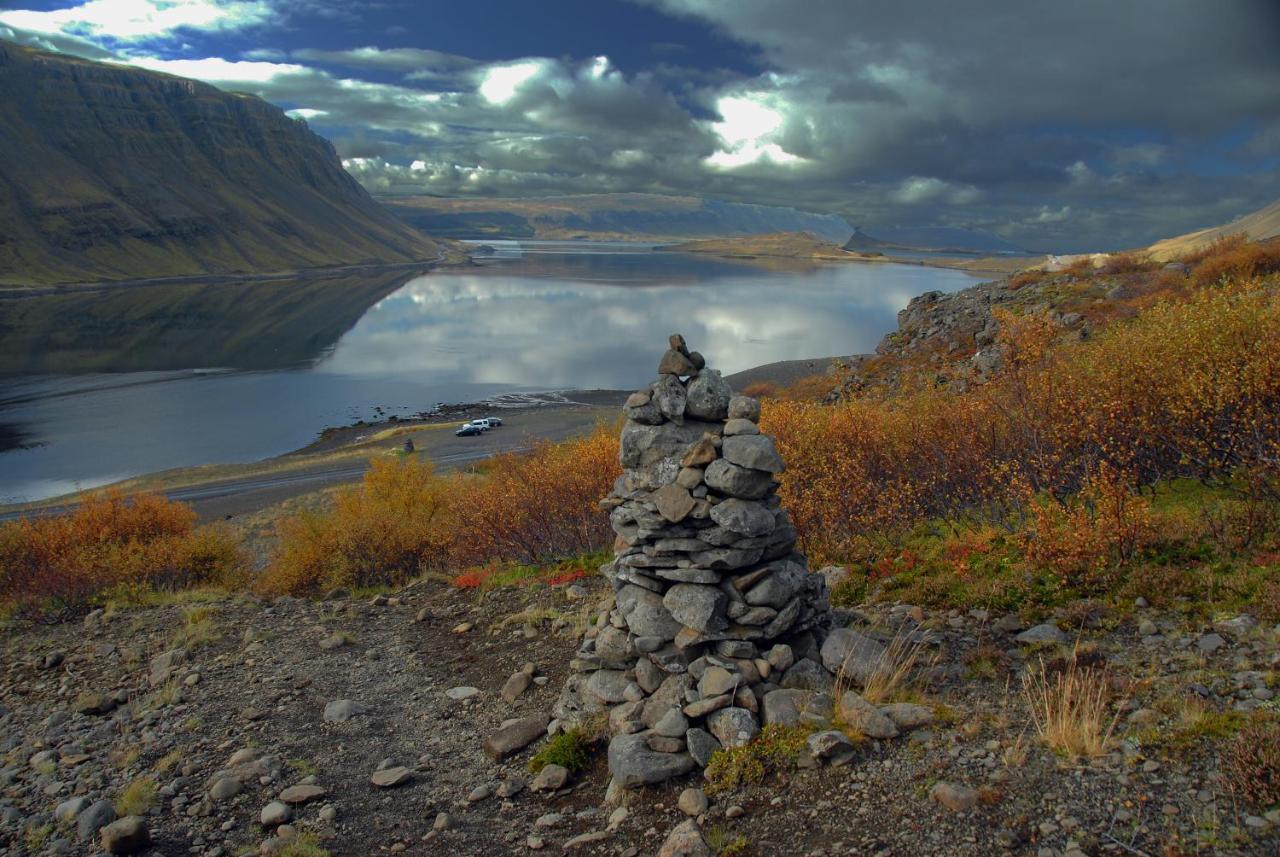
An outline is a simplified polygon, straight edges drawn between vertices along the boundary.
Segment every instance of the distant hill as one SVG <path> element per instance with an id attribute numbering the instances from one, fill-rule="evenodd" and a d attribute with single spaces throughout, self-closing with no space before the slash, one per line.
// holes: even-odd
<path id="1" fill-rule="evenodd" d="M 839 244 L 824 240 L 808 232 L 777 232 L 766 234 L 724 239 L 707 239 L 663 246 L 658 249 L 667 251 L 705 254 L 733 258 L 756 258 L 761 257 L 812 260 L 889 261 L 883 255 L 854 252 L 841 248 Z"/>
<path id="2" fill-rule="evenodd" d="M 1223 225 L 1205 229 L 1160 241 L 1152 245 L 1149 250 L 1154 259 L 1164 261 L 1194 251 L 1228 235 L 1243 234 L 1252 240 L 1258 241 L 1280 236 L 1280 200 L 1264 208 Z"/>
<path id="3" fill-rule="evenodd" d="M 390 215 L 344 170 L 331 144 L 265 101 L 174 76 L 39 51 L 0 41 L 0 283 L 60 283 L 218 272 L 261 271 L 433 259 L 438 244 Z"/>
<path id="4" fill-rule="evenodd" d="M 383 197 L 381 201 L 402 220 L 435 236 L 458 238 L 527 238 L 557 240 L 575 239 L 665 241 L 692 238 L 727 237 L 785 231 L 806 231 L 838 244 L 845 241 L 853 230 L 843 218 L 784 207 L 724 202 L 693 197 L 635 193 L 579 195 L 521 199 L 498 198 Z"/>
<path id="5" fill-rule="evenodd" d="M 949 253 L 992 255 L 1026 255 L 1027 251 L 989 232 L 951 227 L 875 227 L 868 232 L 859 229 L 843 244 L 846 250 L 907 250 Z"/>

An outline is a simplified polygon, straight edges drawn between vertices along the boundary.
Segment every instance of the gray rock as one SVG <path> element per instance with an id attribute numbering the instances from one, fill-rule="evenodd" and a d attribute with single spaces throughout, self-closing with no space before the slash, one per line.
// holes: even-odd
<path id="1" fill-rule="evenodd" d="M 781 609 L 797 594 L 804 585 L 807 575 L 804 568 L 793 562 L 779 562 L 772 565 L 772 572 L 743 594 L 748 605 L 757 606 L 766 606 L 776 609 Z"/>
<path id="2" fill-rule="evenodd" d="M 847 691 L 840 697 L 838 714 L 841 721 L 870 738 L 887 739 L 896 737 L 899 733 L 896 723 L 854 691 Z"/>
<path id="3" fill-rule="evenodd" d="M 688 816 L 696 817 L 706 812 L 709 806 L 708 798 L 702 790 L 697 788 L 686 788 L 681 793 L 677 802 L 677 807 Z"/>
<path id="4" fill-rule="evenodd" d="M 706 468 L 704 479 L 708 487 L 728 496 L 748 500 L 755 500 L 765 497 L 774 482 L 773 475 L 765 471 L 748 469 L 729 462 L 724 459 L 717 459 Z"/>
<path id="5" fill-rule="evenodd" d="M 691 772 L 696 764 L 692 756 L 686 753 L 679 754 L 659 753 L 649 749 L 644 733 L 618 735 L 611 740 L 608 751 L 608 763 L 611 775 L 622 788 L 632 788 L 660 783 Z"/>
<path id="6" fill-rule="evenodd" d="M 760 416 L 760 402 L 755 398 L 743 395 L 735 395 L 730 398 L 727 416 L 731 419 L 743 419 L 758 423 Z"/>
<path id="7" fill-rule="evenodd" d="M 662 599 L 663 606 L 675 620 L 687 627 L 703 633 L 715 633 L 728 627 L 725 611 L 727 600 L 725 593 L 713 586 L 697 584 L 678 583 L 669 588 Z"/>
<path id="8" fill-rule="evenodd" d="M 856 749 L 853 743 L 844 733 L 837 730 L 825 730 L 813 734 L 808 738 L 807 743 L 810 753 L 815 759 L 826 760 L 840 757 Z"/>
<path id="9" fill-rule="evenodd" d="M 782 689 L 822 692 L 829 692 L 834 687 L 834 677 L 824 667 L 809 659 L 803 659 L 798 661 L 786 671 L 779 685 Z"/>
<path id="10" fill-rule="evenodd" d="M 902 730 L 910 730 L 932 723 L 934 718 L 933 710 L 927 706 L 910 703 L 891 703 L 879 707 L 880 712 L 889 718 Z"/>
<path id="11" fill-rule="evenodd" d="M 703 837 L 694 819 L 689 819 L 674 827 L 664 841 L 658 853 L 658 857 L 713 857 L 714 852 Z"/>
<path id="12" fill-rule="evenodd" d="M 625 616 L 631 632 L 638 637 L 657 637 L 663 640 L 673 640 L 681 628 L 681 623 L 674 618 L 664 605 L 663 596 L 633 584 L 627 584 L 617 592 L 616 601 L 619 610 Z"/>
<path id="13" fill-rule="evenodd" d="M 688 384 L 686 412 L 694 418 L 710 421 L 720 421 L 726 418 L 732 391 L 717 370 L 708 370 L 702 372 Z"/>
<path id="14" fill-rule="evenodd" d="M 504 701 L 511 703 L 527 690 L 532 683 L 533 673 L 533 664 L 529 664 L 508 678 L 501 689 L 500 694 Z"/>
<path id="15" fill-rule="evenodd" d="M 481 692 L 478 688 L 471 686 L 460 686 L 447 689 L 444 694 L 450 699 L 454 701 L 463 701 L 478 696 Z"/>
<path id="16" fill-rule="evenodd" d="M 707 730 L 700 728 L 690 728 L 685 735 L 687 750 L 699 767 L 704 768 L 708 765 L 712 755 L 721 748 L 718 741 Z"/>
<path id="17" fill-rule="evenodd" d="M 92 803 L 90 799 L 84 796 L 77 796 L 58 804 L 54 813 L 55 817 L 62 823 L 69 824 L 76 820 L 77 816 L 87 808 Z"/>
<path id="18" fill-rule="evenodd" d="M 223 801 L 231 798 L 238 794 L 242 791 L 243 786 L 238 778 L 231 776 L 223 776 L 215 781 L 209 791 L 209 797 L 214 801 Z"/>
<path id="19" fill-rule="evenodd" d="M 370 780 L 371 784 L 378 788 L 393 788 L 408 783 L 413 777 L 413 772 L 405 766 L 395 766 L 376 771 L 372 774 Z"/>
<path id="20" fill-rule="evenodd" d="M 743 435 L 756 435 L 760 433 L 760 429 L 754 422 L 744 419 L 730 419 L 725 424 L 723 431 L 724 437 Z"/>
<path id="21" fill-rule="evenodd" d="M 548 764 L 541 770 L 528 787 L 534 792 L 555 791 L 565 787 L 569 780 L 570 774 L 567 768 L 554 764 Z"/>
<path id="22" fill-rule="evenodd" d="M 978 793 L 975 789 L 942 781 L 935 784 L 929 795 L 932 800 L 956 812 L 966 812 L 971 810 L 978 804 Z"/>
<path id="23" fill-rule="evenodd" d="M 1211 654 L 1226 644 L 1225 638 L 1216 633 L 1212 633 L 1201 636 L 1196 642 L 1196 648 L 1207 654 Z"/>
<path id="24" fill-rule="evenodd" d="M 524 748 L 546 734 L 546 728 L 550 718 L 545 713 L 518 719 L 508 724 L 486 739 L 483 744 L 483 750 L 491 758 L 496 760 L 504 758 Z"/>
<path id="25" fill-rule="evenodd" d="M 862 686 L 873 675 L 885 656 L 886 651 L 883 645 L 848 628 L 838 628 L 829 633 L 821 648 L 822 661 L 827 670 L 838 677 L 844 675 Z"/>
<path id="26" fill-rule="evenodd" d="M 170 680 L 177 668 L 187 660 L 187 650 L 178 647 L 155 656 L 151 662 L 150 682 L 154 686 L 163 684 Z"/>
<path id="27" fill-rule="evenodd" d="M 329 701 L 324 708 L 323 721 L 337 723 L 346 722 L 357 716 L 368 713 L 368 707 L 352 700 L 346 699 Z"/>
<path id="28" fill-rule="evenodd" d="M 651 498 L 661 515 L 668 521 L 672 523 L 678 523 L 684 520 L 693 510 L 695 501 L 687 489 L 676 484 L 669 484 L 663 486 L 653 493 Z"/>
<path id="29" fill-rule="evenodd" d="M 729 498 L 712 507 L 710 514 L 712 520 L 727 530 L 749 537 L 761 536 L 771 532 L 775 525 L 775 515 L 760 502 Z"/>
<path id="30" fill-rule="evenodd" d="M 769 472 L 775 474 L 784 472 L 785 464 L 776 449 L 772 439 L 764 435 L 739 435 L 725 438 L 721 450 L 722 457 L 735 464 L 747 468 Z"/>
<path id="31" fill-rule="evenodd" d="M 622 429 L 620 445 L 620 462 L 624 468 L 647 467 L 665 459 L 681 459 L 707 432 L 718 433 L 718 427 L 704 422 L 696 421 L 687 421 L 683 424 L 667 422 L 657 426 L 650 426 L 629 422 Z M 699 466 L 696 462 L 682 461 L 687 466 Z M 678 470 L 678 465 L 671 475 L 673 479 Z M 714 445 L 712 451 L 714 459 Z"/>
<path id="32" fill-rule="evenodd" d="M 707 717 L 707 728 L 723 747 L 738 747 L 747 744 L 759 731 L 759 724 L 752 712 L 740 707 L 726 707 L 715 711 Z"/>
<path id="33" fill-rule="evenodd" d="M 664 376 L 688 376 L 696 372 L 697 368 L 688 356 L 675 349 L 668 349 L 659 362 L 658 373 Z"/>
<path id="34" fill-rule="evenodd" d="M 105 800 L 99 800 L 84 809 L 76 818 L 77 832 L 79 839 L 83 841 L 93 838 L 101 828 L 116 820 L 116 813 L 112 804 Z"/>
<path id="35" fill-rule="evenodd" d="M 102 848 L 110 854 L 133 854 L 145 850 L 151 843 L 150 833 L 143 819 L 137 816 L 129 816 L 108 824 L 100 829 Z"/>
<path id="36" fill-rule="evenodd" d="M 292 810 L 290 806 L 280 801 L 273 801 L 264 806 L 260 813 L 260 824 L 266 828 L 274 828 L 291 820 L 292 816 Z"/>
<path id="37" fill-rule="evenodd" d="M 706 668 L 698 684 L 698 692 L 704 697 L 716 696 L 734 691 L 740 683 L 740 677 L 722 667 L 713 665 Z"/>
<path id="38" fill-rule="evenodd" d="M 318 785 L 307 783 L 302 783 L 287 787 L 279 793 L 278 800 L 291 805 L 298 805 L 307 803 L 327 795 L 327 789 Z"/>
<path id="39" fill-rule="evenodd" d="M 624 412 L 627 418 L 641 424 L 654 425 L 660 424 L 663 420 L 663 416 L 653 401 L 649 392 L 638 392 L 632 394 L 624 404 Z"/>
<path id="40" fill-rule="evenodd" d="M 616 704 L 626 701 L 626 689 L 631 680 L 627 678 L 626 673 L 620 670 L 611 670 L 605 669 L 592 672 L 586 683 L 586 690 L 592 694 L 605 704 Z"/>
<path id="41" fill-rule="evenodd" d="M 1032 627 L 1017 635 L 1015 639 L 1018 643 L 1027 644 L 1061 644 L 1067 642 L 1067 637 L 1057 626 L 1050 623 L 1043 623 Z"/>
<path id="42" fill-rule="evenodd" d="M 775 644 L 766 655 L 766 659 L 772 668 L 777 671 L 784 672 L 794 663 L 794 655 L 790 646 L 785 644 Z"/>
<path id="43" fill-rule="evenodd" d="M 662 736 L 669 737 L 684 737 L 689 728 L 689 722 L 679 709 L 672 707 L 654 724 L 653 731 Z"/>

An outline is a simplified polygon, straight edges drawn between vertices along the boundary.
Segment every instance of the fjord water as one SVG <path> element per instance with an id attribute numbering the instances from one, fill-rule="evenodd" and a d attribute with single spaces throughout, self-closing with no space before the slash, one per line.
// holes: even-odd
<path id="1" fill-rule="evenodd" d="M 40 499 L 173 467 L 258 460 L 305 446 L 325 427 L 428 410 L 440 402 L 471 401 L 505 392 L 637 387 L 650 379 L 667 335 L 679 330 L 725 374 L 776 361 L 871 351 L 911 297 L 932 290 L 953 291 L 975 281 L 963 272 L 898 264 L 763 265 L 648 250 L 634 245 L 490 242 L 498 251 L 475 267 L 439 270 L 404 281 L 404 274 L 298 282 L 138 288 L 0 301 L 0 327 L 6 341 L 0 369 L 0 503 Z"/>

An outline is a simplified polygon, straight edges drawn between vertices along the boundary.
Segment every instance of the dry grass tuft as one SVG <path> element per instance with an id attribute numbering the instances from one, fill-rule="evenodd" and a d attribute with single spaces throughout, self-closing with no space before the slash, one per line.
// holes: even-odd
<path id="1" fill-rule="evenodd" d="M 880 704 L 901 701 L 904 697 L 918 696 L 916 667 L 922 662 L 927 647 L 922 635 L 912 633 L 904 627 L 898 630 L 888 644 L 859 694 L 871 704 Z"/>
<path id="2" fill-rule="evenodd" d="M 1108 667 L 1082 663 L 1075 652 L 1061 669 L 1048 669 L 1042 661 L 1038 669 L 1028 671 L 1023 680 L 1023 694 L 1031 714 L 1033 726 L 1040 739 L 1054 751 L 1071 761 L 1100 756 L 1106 752 L 1119 717 L 1118 713 L 1111 713 L 1111 675 Z"/>

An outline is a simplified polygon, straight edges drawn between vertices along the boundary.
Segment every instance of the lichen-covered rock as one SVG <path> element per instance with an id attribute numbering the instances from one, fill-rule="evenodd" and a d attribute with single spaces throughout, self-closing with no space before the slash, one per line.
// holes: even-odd
<path id="1" fill-rule="evenodd" d="M 687 387 L 687 400 L 686 411 L 691 417 L 711 421 L 718 421 L 726 419 L 732 392 L 717 370 L 706 370 L 690 381 Z"/>

